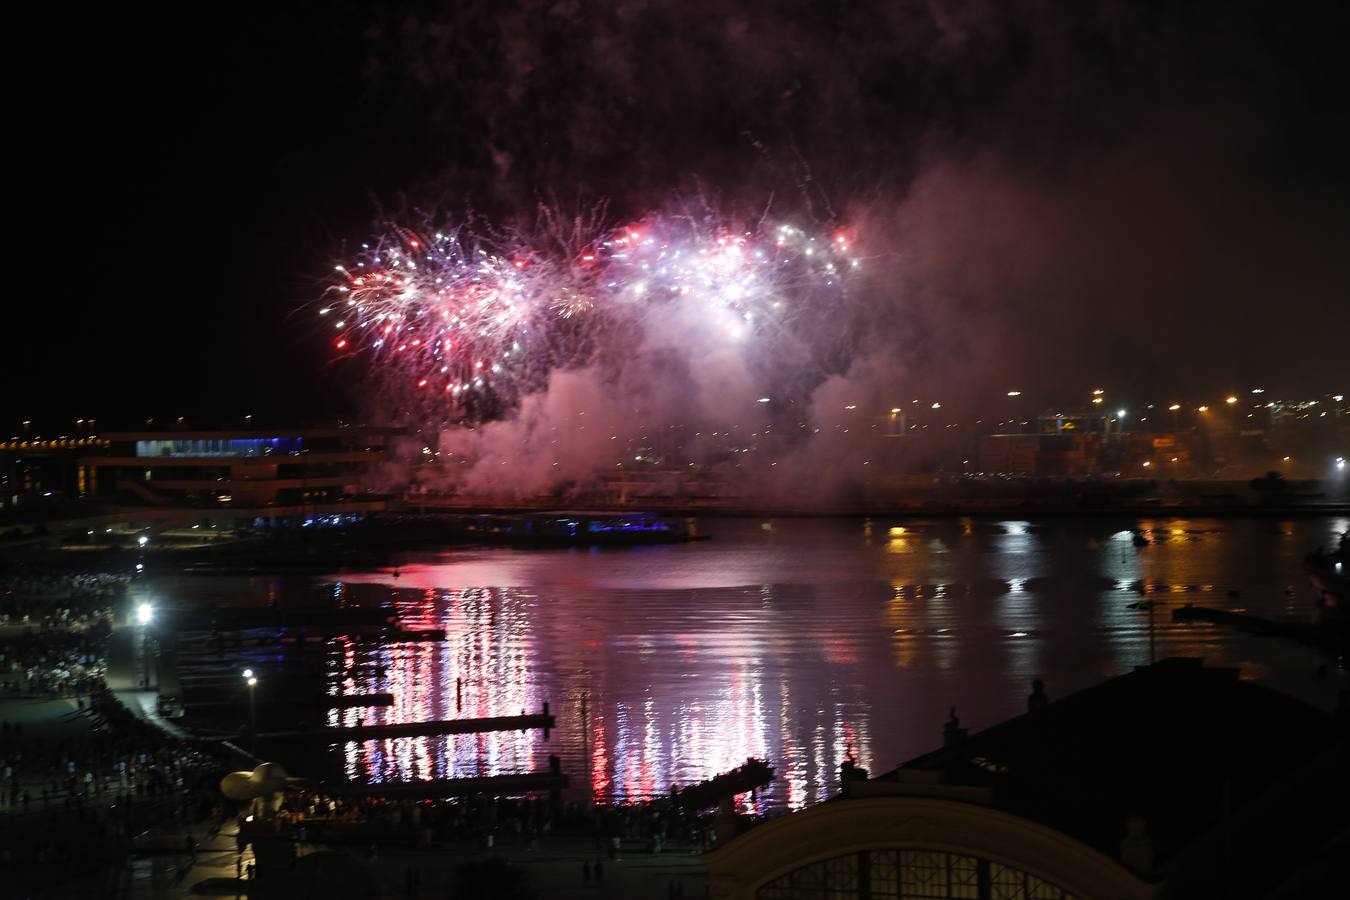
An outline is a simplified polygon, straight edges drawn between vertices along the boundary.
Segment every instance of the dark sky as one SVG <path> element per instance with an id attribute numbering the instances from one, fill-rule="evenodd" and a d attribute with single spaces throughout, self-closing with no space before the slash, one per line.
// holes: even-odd
<path id="1" fill-rule="evenodd" d="M 26 10 L 15 23 L 6 57 L 9 240 L 1 432 L 28 416 L 55 430 L 77 415 L 110 422 L 185 415 L 198 422 L 315 419 L 352 409 L 353 372 L 332 366 L 326 337 L 298 307 L 315 298 L 334 259 L 364 235 L 380 208 L 474 209 L 505 220 L 546 199 L 569 205 L 609 198 L 617 216 L 633 216 L 702 190 L 735 208 L 775 203 L 821 220 L 870 224 L 915 300 L 894 346 L 918 365 L 970 355 L 971 383 L 1011 382 L 1034 389 L 1102 382 L 1138 393 L 1273 384 L 1291 393 L 1344 387 L 1346 307 L 1350 307 L 1350 123 L 1343 5 L 1230 2 L 1116 4 L 631 2 L 562 3 L 104 5 Z"/>

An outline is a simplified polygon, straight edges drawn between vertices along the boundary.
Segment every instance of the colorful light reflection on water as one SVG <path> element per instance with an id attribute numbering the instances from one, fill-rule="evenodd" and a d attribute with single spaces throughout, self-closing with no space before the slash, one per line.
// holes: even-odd
<path id="1" fill-rule="evenodd" d="M 1281 522 L 1261 520 L 1121 522 L 905 522 L 902 529 L 853 521 L 716 522 L 713 542 L 630 551 L 460 550 L 408 560 L 399 570 L 357 574 L 327 588 L 342 603 L 394 603 L 408 628 L 444 628 L 447 641 L 377 646 L 338 640 L 331 649 L 328 688 L 333 695 L 389 691 L 394 706 L 329 712 L 330 725 L 536 713 L 547 700 L 559 723 L 549 741 L 536 731 L 359 742 L 339 749 L 347 776 L 372 781 L 461 777 L 545 769 L 554 752 L 572 780 L 572 799 L 634 801 L 729 770 L 751 756 L 768 759 L 778 770 L 773 786 L 742 803 L 748 811 L 795 808 L 824 799 L 837 789 L 838 766 L 849 756 L 876 773 L 936 746 L 949 706 L 957 706 L 964 725 L 979 729 L 1022 711 L 1032 678 L 1043 677 L 1056 698 L 1149 661 L 1148 599 L 1158 604 L 1154 621 L 1157 656 L 1196 655 L 1290 689 L 1334 694 L 1337 683 L 1312 684 L 1315 662 L 1307 651 L 1200 623 L 1171 623 L 1170 609 L 1187 601 L 1269 615 L 1307 614 L 1312 607 L 1298 566 L 1303 554 L 1348 525 L 1342 517 Z M 1152 537 L 1146 549 L 1130 544 L 1136 524 Z"/>
<path id="2" fill-rule="evenodd" d="M 767 639 L 761 628 L 778 603 L 773 587 L 739 591 L 738 604 L 716 616 L 711 609 L 726 606 L 726 596 L 706 596 L 706 617 L 657 633 L 598 625 L 624 619 L 621 607 L 646 613 L 699 602 L 686 592 L 570 599 L 565 606 L 550 606 L 538 591 L 516 588 L 389 590 L 406 628 L 446 630 L 446 641 L 373 645 L 340 639 L 331 658 L 330 694 L 391 693 L 393 706 L 330 711 L 328 725 L 375 724 L 538 712 L 547 700 L 559 726 L 549 742 L 538 730 L 350 742 L 342 749 L 346 776 L 365 781 L 436 779 L 504 774 L 546 768 L 549 753 L 559 753 L 569 774 L 586 773 L 588 794 L 597 802 L 645 799 L 732 769 L 752 756 L 776 761 L 783 785 L 741 801 L 752 812 L 779 803 L 794 807 L 825 798 L 834 773 L 847 755 L 868 766 L 869 708 L 862 687 L 846 688 L 847 678 L 821 680 L 818 666 L 800 666 L 792 638 Z M 818 647 L 843 670 L 856 661 L 846 639 L 804 634 L 800 640 Z M 386 591 L 386 587 L 343 583 L 334 588 L 340 599 Z M 810 711 L 810 727 L 794 727 L 796 710 Z"/>

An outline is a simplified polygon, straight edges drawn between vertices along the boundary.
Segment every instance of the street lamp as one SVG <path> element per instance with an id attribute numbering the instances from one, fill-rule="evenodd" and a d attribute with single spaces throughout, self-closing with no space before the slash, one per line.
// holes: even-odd
<path id="1" fill-rule="evenodd" d="M 149 627 L 154 617 L 154 607 L 148 602 L 142 602 L 137 605 L 135 612 L 136 621 L 141 629 L 141 665 L 144 671 L 141 681 L 143 688 L 148 690 L 150 685 L 149 670 Z"/>
<path id="2" fill-rule="evenodd" d="M 249 698 L 250 747 L 252 752 L 256 754 L 256 717 L 255 690 L 258 680 L 250 667 L 243 670 L 242 675 L 248 688 Z"/>

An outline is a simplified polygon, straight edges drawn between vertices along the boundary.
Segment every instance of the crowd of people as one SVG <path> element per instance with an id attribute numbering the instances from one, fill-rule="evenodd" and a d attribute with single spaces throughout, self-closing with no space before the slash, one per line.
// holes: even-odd
<path id="1" fill-rule="evenodd" d="M 49 574 L 26 572 L 0 575 L 0 702 L 0 822 L 0 876 L 14 884 L 50 882 L 53 863 L 69 876 L 125 857 L 125 842 L 152 827 L 181 824 L 200 819 L 219 801 L 218 778 L 227 765 L 131 714 L 106 687 L 107 658 L 115 611 L 125 604 L 128 576 L 103 574 Z"/>
<path id="2" fill-rule="evenodd" d="M 194 745 L 175 739 L 123 708 L 106 687 L 107 652 L 115 608 L 122 604 L 130 578 L 124 575 L 20 573 L 0 576 L 0 690 L 36 699 L 74 698 L 76 708 L 64 718 L 82 719 L 87 727 L 69 730 L 71 735 L 47 744 L 40 735 L 24 734 L 22 723 L 0 720 L 0 755 L 3 777 L 0 787 L 0 805 L 13 810 L 51 809 L 128 809 L 140 801 L 172 797 L 188 808 L 195 805 L 194 789 L 222 768 L 220 761 L 203 755 Z"/>
<path id="3" fill-rule="evenodd" d="M 118 575 L 0 575 L 0 700 L 13 704 L 14 721 L 0 711 L 0 879 L 35 863 L 70 862 L 92 867 L 98 854 L 107 864 L 125 854 L 127 843 L 152 831 L 161 837 L 184 831 L 195 859 L 194 823 L 230 821 L 239 811 L 221 796 L 220 778 L 240 761 L 227 759 L 218 745 L 180 739 L 131 711 L 105 684 L 114 611 L 124 606 L 129 579 Z M 549 799 L 474 798 L 415 800 L 344 796 L 312 791 L 287 791 L 275 816 L 261 816 L 246 827 L 240 813 L 240 866 L 250 833 L 284 832 L 295 844 L 357 840 L 372 847 L 385 844 L 533 849 L 553 835 L 594 840 L 594 861 L 639 849 L 655 853 L 669 846 L 702 847 L 711 841 L 711 822 L 681 808 L 672 798 L 629 807 L 598 807 Z M 62 699 L 61 728 L 38 734 L 25 704 Z"/>
<path id="4" fill-rule="evenodd" d="M 273 819 L 265 826 L 283 830 L 300 840 L 323 838 L 339 840 L 360 834 L 362 841 L 379 839 L 422 846 L 466 845 L 490 849 L 534 849 L 550 836 L 583 837 L 594 840 L 597 854 L 612 855 L 621 847 L 655 853 L 672 846 L 705 848 L 712 843 L 712 819 L 692 813 L 665 799 L 624 806 L 594 806 L 583 802 L 555 803 L 543 798 L 464 797 L 451 800 L 418 800 L 336 796 L 319 791 L 288 791 Z"/>
<path id="5" fill-rule="evenodd" d="M 106 672 L 106 640 L 111 631 L 109 623 L 101 621 L 93 625 L 77 630 L 45 628 L 39 630 L 30 628 L 16 634 L 0 634 L 0 693 L 42 698 L 73 697 L 81 698 L 102 688 Z"/>
<path id="6" fill-rule="evenodd" d="M 0 576 L 0 693 L 51 698 L 86 695 L 101 688 L 106 671 L 106 644 L 111 631 L 115 605 L 124 594 L 128 579 L 122 576 L 83 574 L 23 574 Z"/>
<path id="7" fill-rule="evenodd" d="M 114 605 L 124 595 L 130 576 L 104 573 L 94 574 L 82 573 L 72 574 L 23 573 L 0 575 L 0 627 L 15 626 L 46 628 L 81 628 L 112 619 Z"/>

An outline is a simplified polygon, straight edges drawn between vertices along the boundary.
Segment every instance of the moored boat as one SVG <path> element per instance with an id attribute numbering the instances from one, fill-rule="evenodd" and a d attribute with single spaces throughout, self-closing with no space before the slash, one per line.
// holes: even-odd
<path id="1" fill-rule="evenodd" d="M 457 529 L 459 536 L 489 543 L 511 543 L 576 546 L 632 546 L 679 543 L 707 538 L 695 533 L 689 522 L 676 522 L 645 512 L 613 511 L 575 511 L 561 510 L 525 514 L 468 516 L 458 520 Z"/>

